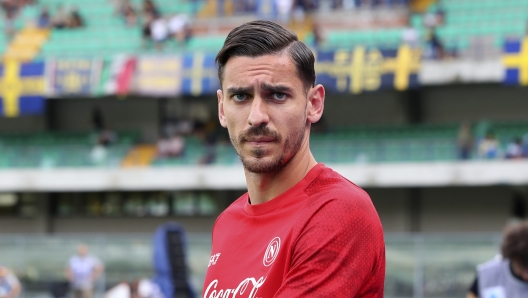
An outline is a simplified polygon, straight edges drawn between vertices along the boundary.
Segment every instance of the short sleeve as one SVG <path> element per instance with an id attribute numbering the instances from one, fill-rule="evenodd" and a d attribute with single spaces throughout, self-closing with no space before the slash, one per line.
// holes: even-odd
<path id="1" fill-rule="evenodd" d="M 285 275 L 285 280 L 274 297 L 286 298 L 303 297 L 365 297 L 382 298 L 383 294 L 385 271 L 385 251 L 382 227 L 377 214 L 368 196 L 355 199 L 337 199 L 329 201 L 320 207 L 309 219 L 293 249 L 293 257 L 290 271 Z"/>

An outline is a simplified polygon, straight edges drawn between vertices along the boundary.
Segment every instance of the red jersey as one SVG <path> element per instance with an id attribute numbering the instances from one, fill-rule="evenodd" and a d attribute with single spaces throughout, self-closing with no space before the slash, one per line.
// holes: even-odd
<path id="1" fill-rule="evenodd" d="M 320 163 L 313 168 L 300 182 L 276 198 L 262 204 L 250 205 L 247 192 L 226 209 L 218 218 L 213 229 L 211 256 L 203 288 L 203 298 L 228 298 L 242 297 L 263 298 L 280 297 L 284 298 L 305 297 L 383 297 L 385 270 L 385 250 L 382 226 L 376 211 L 367 193 L 332 170 Z"/>

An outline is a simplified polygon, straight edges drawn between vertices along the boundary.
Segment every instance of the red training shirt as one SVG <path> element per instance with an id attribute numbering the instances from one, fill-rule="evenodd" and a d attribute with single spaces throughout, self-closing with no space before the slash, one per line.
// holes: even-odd
<path id="1" fill-rule="evenodd" d="M 240 197 L 219 216 L 213 229 L 212 251 L 203 289 L 203 298 L 238 297 L 266 298 L 277 297 L 285 298 L 306 297 L 383 297 L 385 270 L 385 250 L 382 226 L 376 211 L 367 193 L 320 162 L 297 184 L 279 196 L 265 203 L 254 205 L 249 204 L 248 192 Z"/>

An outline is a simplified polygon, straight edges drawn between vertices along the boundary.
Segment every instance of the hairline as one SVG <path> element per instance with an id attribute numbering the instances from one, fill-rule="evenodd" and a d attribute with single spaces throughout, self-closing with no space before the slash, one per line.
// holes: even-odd
<path id="1" fill-rule="evenodd" d="M 234 54 L 229 56 L 221 68 L 220 76 L 219 78 L 221 90 L 223 91 L 223 82 L 224 78 L 225 68 L 229 60 L 233 58 L 239 57 L 258 58 L 266 56 L 282 56 L 286 55 L 289 59 L 293 66 L 294 66 L 297 78 L 300 80 L 303 86 L 304 94 L 306 95 L 308 94 L 308 90 L 314 86 L 313 84 L 306 84 L 301 75 L 300 69 L 298 67 L 296 63 L 290 50 L 294 43 L 300 40 L 296 40 L 291 42 L 281 50 L 269 52 L 270 53 L 264 53 L 257 55 L 252 55 Z"/>

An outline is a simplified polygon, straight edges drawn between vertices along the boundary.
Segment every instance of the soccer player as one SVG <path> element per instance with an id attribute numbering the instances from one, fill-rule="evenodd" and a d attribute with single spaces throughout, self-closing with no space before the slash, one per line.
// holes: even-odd
<path id="1" fill-rule="evenodd" d="M 500 256 L 477 267 L 477 275 L 467 295 L 467 298 L 515 298 L 528 297 L 528 221 L 524 221 L 507 228 L 501 246 L 501 256 Z"/>
<path id="2" fill-rule="evenodd" d="M 92 298 L 96 279 L 104 272 L 104 265 L 94 256 L 89 254 L 88 246 L 84 244 L 78 245 L 77 254 L 71 257 L 66 268 L 65 273 L 66 277 L 70 283 L 71 288 L 73 291 L 73 297 L 78 298 Z"/>
<path id="3" fill-rule="evenodd" d="M 20 295 L 21 291 L 21 286 L 20 282 L 16 276 L 6 267 L 0 265 L 0 297 L 5 298 L 16 298 Z"/>
<path id="4" fill-rule="evenodd" d="M 314 56 L 308 47 L 297 39 L 295 34 L 274 23 L 266 21 L 253 21 L 240 26 L 231 31 L 216 58 L 221 89 L 217 91 L 220 124 L 228 129 L 230 138 L 243 164 L 248 190 L 219 216 L 213 229 L 212 250 L 203 290 L 203 298 L 230 297 L 292 298 L 297 297 L 383 297 L 385 266 L 385 252 L 382 226 L 376 211 L 367 193 L 331 169 L 316 161 L 310 151 L 309 144 L 310 126 L 322 117 L 325 93 L 324 86 L 315 85 Z"/>

